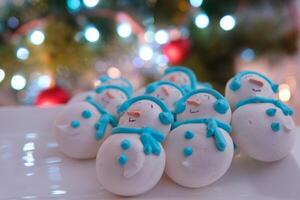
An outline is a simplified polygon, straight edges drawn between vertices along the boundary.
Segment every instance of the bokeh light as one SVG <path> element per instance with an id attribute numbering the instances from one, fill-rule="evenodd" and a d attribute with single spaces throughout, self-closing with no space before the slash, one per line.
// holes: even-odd
<path id="1" fill-rule="evenodd" d="M 155 35 L 155 41 L 159 44 L 164 44 L 168 42 L 169 40 L 169 36 L 166 30 L 160 30 L 156 32 Z"/>
<path id="2" fill-rule="evenodd" d="M 141 58 L 142 59 L 146 61 L 151 60 L 153 56 L 154 52 L 153 54 L 153 50 L 150 46 L 144 45 L 146 46 L 142 46 L 139 50 L 139 55 Z"/>
<path id="3" fill-rule="evenodd" d="M 117 26 L 117 32 L 120 37 L 125 38 L 129 37 L 132 33 L 132 29 L 130 24 L 125 22 L 121 23 Z"/>
<path id="4" fill-rule="evenodd" d="M 236 22 L 234 17 L 230 15 L 225 15 L 227 16 L 223 16 L 220 21 L 220 23 L 219 23 L 221 28 L 226 31 L 232 30 L 235 26 Z"/>
<path id="5" fill-rule="evenodd" d="M 81 4 L 80 0 L 67 0 L 67 6 L 70 11 L 78 11 L 80 9 L 81 5 Z"/>
<path id="6" fill-rule="evenodd" d="M 17 74 L 18 75 L 14 75 L 12 78 L 10 83 L 12 88 L 16 90 L 21 90 L 25 87 L 27 82 L 24 76 Z"/>
<path id="7" fill-rule="evenodd" d="M 279 87 L 279 99 L 284 102 L 288 102 L 289 101 L 291 97 L 291 93 L 290 86 L 288 84 L 284 83 L 282 84 L 280 84 Z"/>
<path id="8" fill-rule="evenodd" d="M 83 4 L 87 7 L 91 8 L 97 6 L 97 5 L 99 2 L 99 0 L 83 0 Z"/>
<path id="9" fill-rule="evenodd" d="M 100 36 L 100 34 L 97 28 L 93 26 L 88 26 L 85 30 L 84 35 L 87 41 L 91 42 L 95 42 L 99 40 Z"/>
<path id="10" fill-rule="evenodd" d="M 5 76 L 5 71 L 4 70 L 0 68 L 0 82 L 2 82 L 4 80 Z"/>
<path id="11" fill-rule="evenodd" d="M 200 7 L 202 5 L 203 1 L 204 0 L 189 0 L 189 1 L 191 5 L 191 6 L 196 7 Z"/>
<path id="12" fill-rule="evenodd" d="M 195 24 L 198 28 L 202 29 L 206 28 L 209 24 L 210 21 L 208 16 L 206 15 L 208 14 L 202 13 L 198 15 L 195 17 Z"/>
<path id="13" fill-rule="evenodd" d="M 114 79 L 115 78 L 119 78 L 121 75 L 121 73 L 119 69 L 115 67 L 110 67 L 109 69 L 108 67 L 107 73 L 109 77 Z"/>
<path id="14" fill-rule="evenodd" d="M 27 60 L 30 54 L 30 53 L 28 49 L 24 47 L 21 47 L 17 49 L 16 53 L 16 57 L 21 60 Z"/>
<path id="15" fill-rule="evenodd" d="M 45 36 L 43 32 L 39 30 L 36 30 L 32 32 L 30 36 L 30 40 L 32 44 L 36 45 L 40 45 L 44 42 L 45 38 Z"/>

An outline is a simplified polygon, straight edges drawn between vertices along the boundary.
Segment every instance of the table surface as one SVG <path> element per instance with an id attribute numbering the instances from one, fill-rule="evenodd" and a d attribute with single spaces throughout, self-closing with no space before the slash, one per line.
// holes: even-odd
<path id="1" fill-rule="evenodd" d="M 79 200 L 88 199 L 92 200 L 97 199 L 116 199 L 121 198 L 105 191 L 98 182 L 95 175 L 95 160 L 74 160 L 66 157 L 58 151 L 57 144 L 54 139 L 52 134 L 53 126 L 53 120 L 62 107 L 42 108 L 22 107 L 0 108 L 0 200 L 17 199 L 63 199 L 68 200 L 72 199 Z M 146 199 L 190 199 L 198 197 L 208 200 L 212 199 L 216 200 L 233 199 L 244 199 L 248 200 L 259 199 L 273 200 L 278 199 L 300 199 L 300 143 L 298 134 L 297 144 L 290 155 L 281 161 L 273 163 L 262 163 L 241 155 L 237 154 L 234 159 L 229 171 L 219 180 L 213 184 L 199 189 L 189 189 L 181 187 L 172 182 L 165 175 L 154 189 L 138 197 Z"/>

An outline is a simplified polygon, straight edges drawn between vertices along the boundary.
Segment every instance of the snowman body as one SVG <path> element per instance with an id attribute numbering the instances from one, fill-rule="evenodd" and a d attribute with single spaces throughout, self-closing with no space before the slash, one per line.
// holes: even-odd
<path id="1" fill-rule="evenodd" d="M 253 97 L 258 96 L 270 98 L 274 98 L 276 97 L 277 87 L 279 87 L 266 77 L 256 72 L 248 71 L 242 71 L 232 78 L 227 82 L 225 92 L 225 96 L 228 100 L 230 104 L 231 108 L 234 108 L 235 104 L 240 101 Z"/>
<path id="2" fill-rule="evenodd" d="M 107 124 L 105 131 L 101 136 L 102 137 L 97 137 L 97 126 L 99 123 L 99 121 L 103 115 L 94 106 L 87 102 L 76 102 L 78 103 L 68 104 L 56 119 L 55 122 L 55 131 L 54 131 L 56 139 L 59 145 L 59 149 L 66 155 L 73 158 L 82 159 L 87 159 L 96 157 L 97 152 L 102 143 L 109 134 L 112 128 L 111 124 Z"/>
<path id="3" fill-rule="evenodd" d="M 153 188 L 159 181 L 163 173 L 165 166 L 165 153 L 160 143 L 164 140 L 165 136 L 169 133 L 170 128 L 170 124 L 162 124 L 159 119 L 159 116 L 163 111 L 159 105 L 152 101 L 146 99 L 142 99 L 136 101 L 130 105 L 126 101 L 121 107 L 127 106 L 120 118 L 118 126 L 112 130 L 113 135 L 108 138 L 99 149 L 96 161 L 97 176 L 99 181 L 105 189 L 115 194 L 126 196 L 133 196 L 141 194 Z M 138 100 L 140 97 L 136 97 Z M 129 101 L 135 98 L 128 100 Z"/>
<path id="4" fill-rule="evenodd" d="M 209 118 L 211 117 L 216 118 L 229 124 L 231 120 L 231 110 L 229 105 L 226 99 L 220 94 L 216 90 L 206 88 L 202 88 L 194 91 L 188 94 L 178 101 L 175 109 L 177 121 L 183 121 L 188 119 L 205 118 Z"/>
<path id="5" fill-rule="evenodd" d="M 232 129 L 233 127 L 232 136 L 234 141 L 237 145 L 241 152 L 257 160 L 268 162 L 280 160 L 289 154 L 294 145 L 296 137 L 296 132 L 294 122 L 288 110 L 284 111 L 272 103 L 264 102 L 250 103 L 239 107 L 234 111 L 232 121 Z"/>
<path id="6" fill-rule="evenodd" d="M 95 91 L 91 90 L 88 90 L 90 91 L 87 91 L 77 94 L 71 98 L 68 102 L 68 104 L 72 103 L 81 102 L 85 101 L 87 98 L 94 98 L 95 94 L 96 95 Z"/>
<path id="7" fill-rule="evenodd" d="M 227 131 L 219 127 L 214 124 L 213 130 L 211 124 L 203 123 L 203 121 L 208 121 L 212 119 L 198 119 L 196 120 L 189 120 L 185 121 L 180 125 L 175 127 L 168 136 L 164 144 L 167 157 L 166 158 L 166 173 L 174 182 L 185 187 L 196 188 L 202 187 L 211 184 L 223 176 L 230 166 L 233 156 L 234 149 L 232 140 Z"/>

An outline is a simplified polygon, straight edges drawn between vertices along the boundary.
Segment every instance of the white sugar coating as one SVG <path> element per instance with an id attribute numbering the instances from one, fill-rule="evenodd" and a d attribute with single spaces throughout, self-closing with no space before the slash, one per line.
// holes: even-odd
<path id="1" fill-rule="evenodd" d="M 253 104 L 247 104 L 236 109 L 233 114 L 232 123 L 232 137 L 238 148 L 243 153 L 257 160 L 269 162 L 270 161 L 276 161 L 281 159 L 288 155 L 294 145 L 295 141 L 295 137 L 296 131 L 295 127 L 294 122 L 291 116 L 285 116 L 282 111 L 282 110 L 270 103 L 255 103 Z M 266 114 L 266 110 L 271 108 L 276 110 L 276 114 L 273 116 L 269 116 Z M 271 127 L 271 123 L 279 123 L 280 127 L 278 131 L 273 131 Z"/>
<path id="2" fill-rule="evenodd" d="M 102 186 L 107 190 L 115 194 L 125 196 L 135 196 L 146 192 L 153 188 L 160 180 L 165 167 L 165 153 L 162 147 L 160 155 L 145 155 L 143 151 L 143 146 L 139 138 L 140 136 L 136 134 L 116 134 L 118 135 L 113 135 L 107 138 L 99 150 L 96 161 L 96 167 L 97 177 Z M 127 155 L 127 162 L 123 167 L 117 162 L 121 154 Z M 125 150 L 121 148 L 120 144 L 125 139 L 130 142 L 130 148 Z"/>
<path id="3" fill-rule="evenodd" d="M 92 98 L 94 97 L 96 93 L 92 90 L 84 92 L 83 92 L 76 95 L 71 98 L 68 102 L 68 104 L 77 102 L 81 102 L 85 101 L 87 97 L 92 97 Z"/>
<path id="4" fill-rule="evenodd" d="M 222 114 L 223 113 L 219 113 L 215 110 L 214 105 L 216 103 L 217 99 L 212 95 L 208 93 L 197 93 L 188 98 L 185 102 L 185 109 L 183 112 L 176 115 L 177 119 L 177 121 L 183 121 L 188 119 L 203 118 L 208 118 L 212 117 L 218 119 L 227 123 L 230 123 L 232 112 L 231 114 L 231 109 L 229 108 L 226 113 Z"/>
<path id="5" fill-rule="evenodd" d="M 174 104 L 183 96 L 181 92 L 175 87 L 170 85 L 161 85 L 157 87 L 155 91 L 150 94 L 152 96 L 154 96 L 163 101 L 169 108 L 172 112 L 174 109 Z"/>
<path id="6" fill-rule="evenodd" d="M 175 72 L 171 72 L 165 75 L 160 79 L 164 81 L 169 81 L 175 83 L 180 86 L 184 86 L 187 85 L 191 86 L 191 82 L 190 78 L 186 73 L 179 71 L 173 71 Z"/>
<path id="7" fill-rule="evenodd" d="M 232 77 L 228 82 L 227 81 L 225 92 L 225 96 L 228 100 L 232 109 L 233 109 L 236 103 L 251 97 L 259 96 L 271 98 L 275 98 L 277 96 L 276 95 L 273 91 L 271 85 L 263 78 L 255 74 L 248 74 L 241 77 L 241 82 L 240 87 L 239 89 L 235 91 L 231 90 L 229 86 L 233 79 Z M 261 82 L 263 84 L 257 84 Z M 258 82 L 254 81 L 253 80 L 258 80 L 256 81 Z"/>
<path id="8" fill-rule="evenodd" d="M 166 135 L 169 133 L 171 125 L 166 125 L 161 123 L 159 119 L 159 115 L 162 111 L 161 107 L 154 102 L 150 100 L 141 100 L 134 103 L 121 115 L 118 126 L 123 127 L 139 128 L 148 127 L 155 129 L 159 131 L 160 131 Z"/>
<path id="9" fill-rule="evenodd" d="M 115 116 L 116 118 L 118 115 L 117 110 L 119 106 L 127 100 L 127 96 L 121 90 L 115 89 L 108 89 L 104 90 L 100 93 L 96 93 L 96 94 L 94 97 L 95 101 L 98 103 L 111 114 Z"/>
<path id="10" fill-rule="evenodd" d="M 58 116 L 55 121 L 55 129 L 54 134 L 57 141 L 59 145 L 59 149 L 66 155 L 73 158 L 82 159 L 95 158 L 98 150 L 100 146 L 105 139 L 111 132 L 112 127 L 108 123 L 103 139 L 99 140 L 96 140 L 96 130 L 95 125 L 100 119 L 101 115 L 94 106 L 86 102 L 78 102 L 76 103 L 68 104 Z M 91 114 L 89 118 L 83 118 L 82 113 L 87 110 Z M 72 127 L 72 122 L 76 123 L 80 122 L 78 127 Z"/>
<path id="11" fill-rule="evenodd" d="M 210 184 L 221 178 L 229 168 L 233 158 L 233 153 L 234 151 L 232 139 L 227 132 L 220 128 L 219 129 L 226 141 L 226 147 L 224 151 L 220 151 L 217 149 L 214 137 L 207 137 L 206 134 L 207 125 L 200 123 L 195 124 L 185 124 L 178 127 L 171 131 L 164 144 L 164 148 L 166 152 L 166 174 L 176 183 L 185 187 L 196 188 L 202 187 Z M 185 157 L 182 150 L 187 147 L 192 147 L 192 155 Z M 185 133 L 190 130 L 194 136 L 190 139 L 185 139 Z"/>

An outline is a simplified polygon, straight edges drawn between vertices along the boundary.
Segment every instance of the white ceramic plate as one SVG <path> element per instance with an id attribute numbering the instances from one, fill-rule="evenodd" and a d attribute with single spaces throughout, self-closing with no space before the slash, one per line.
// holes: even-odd
<path id="1" fill-rule="evenodd" d="M 52 126 L 54 117 L 61 109 L 61 107 L 49 108 L 43 108 L 20 107 L 16 108 L 0 108 L 0 200 L 17 199 L 64 199 L 68 200 L 73 199 L 78 200 L 93 199 L 113 199 L 120 198 L 105 191 L 97 181 L 95 175 L 95 160 L 73 160 L 66 157 L 59 152 L 57 148 L 57 144 L 54 140 L 52 134 Z M 249 200 L 264 199 L 272 200 L 279 199 L 300 199 L 300 142 L 298 137 L 297 144 L 292 154 L 281 161 L 274 163 L 261 163 L 240 155 L 235 157 L 231 167 L 224 177 L 215 183 L 206 187 L 199 189 L 189 189 L 181 187 L 171 182 L 167 177 L 163 177 L 159 183 L 154 189 L 138 198 L 157 199 L 209 199 L 217 200 L 230 199 L 245 199 Z"/>

